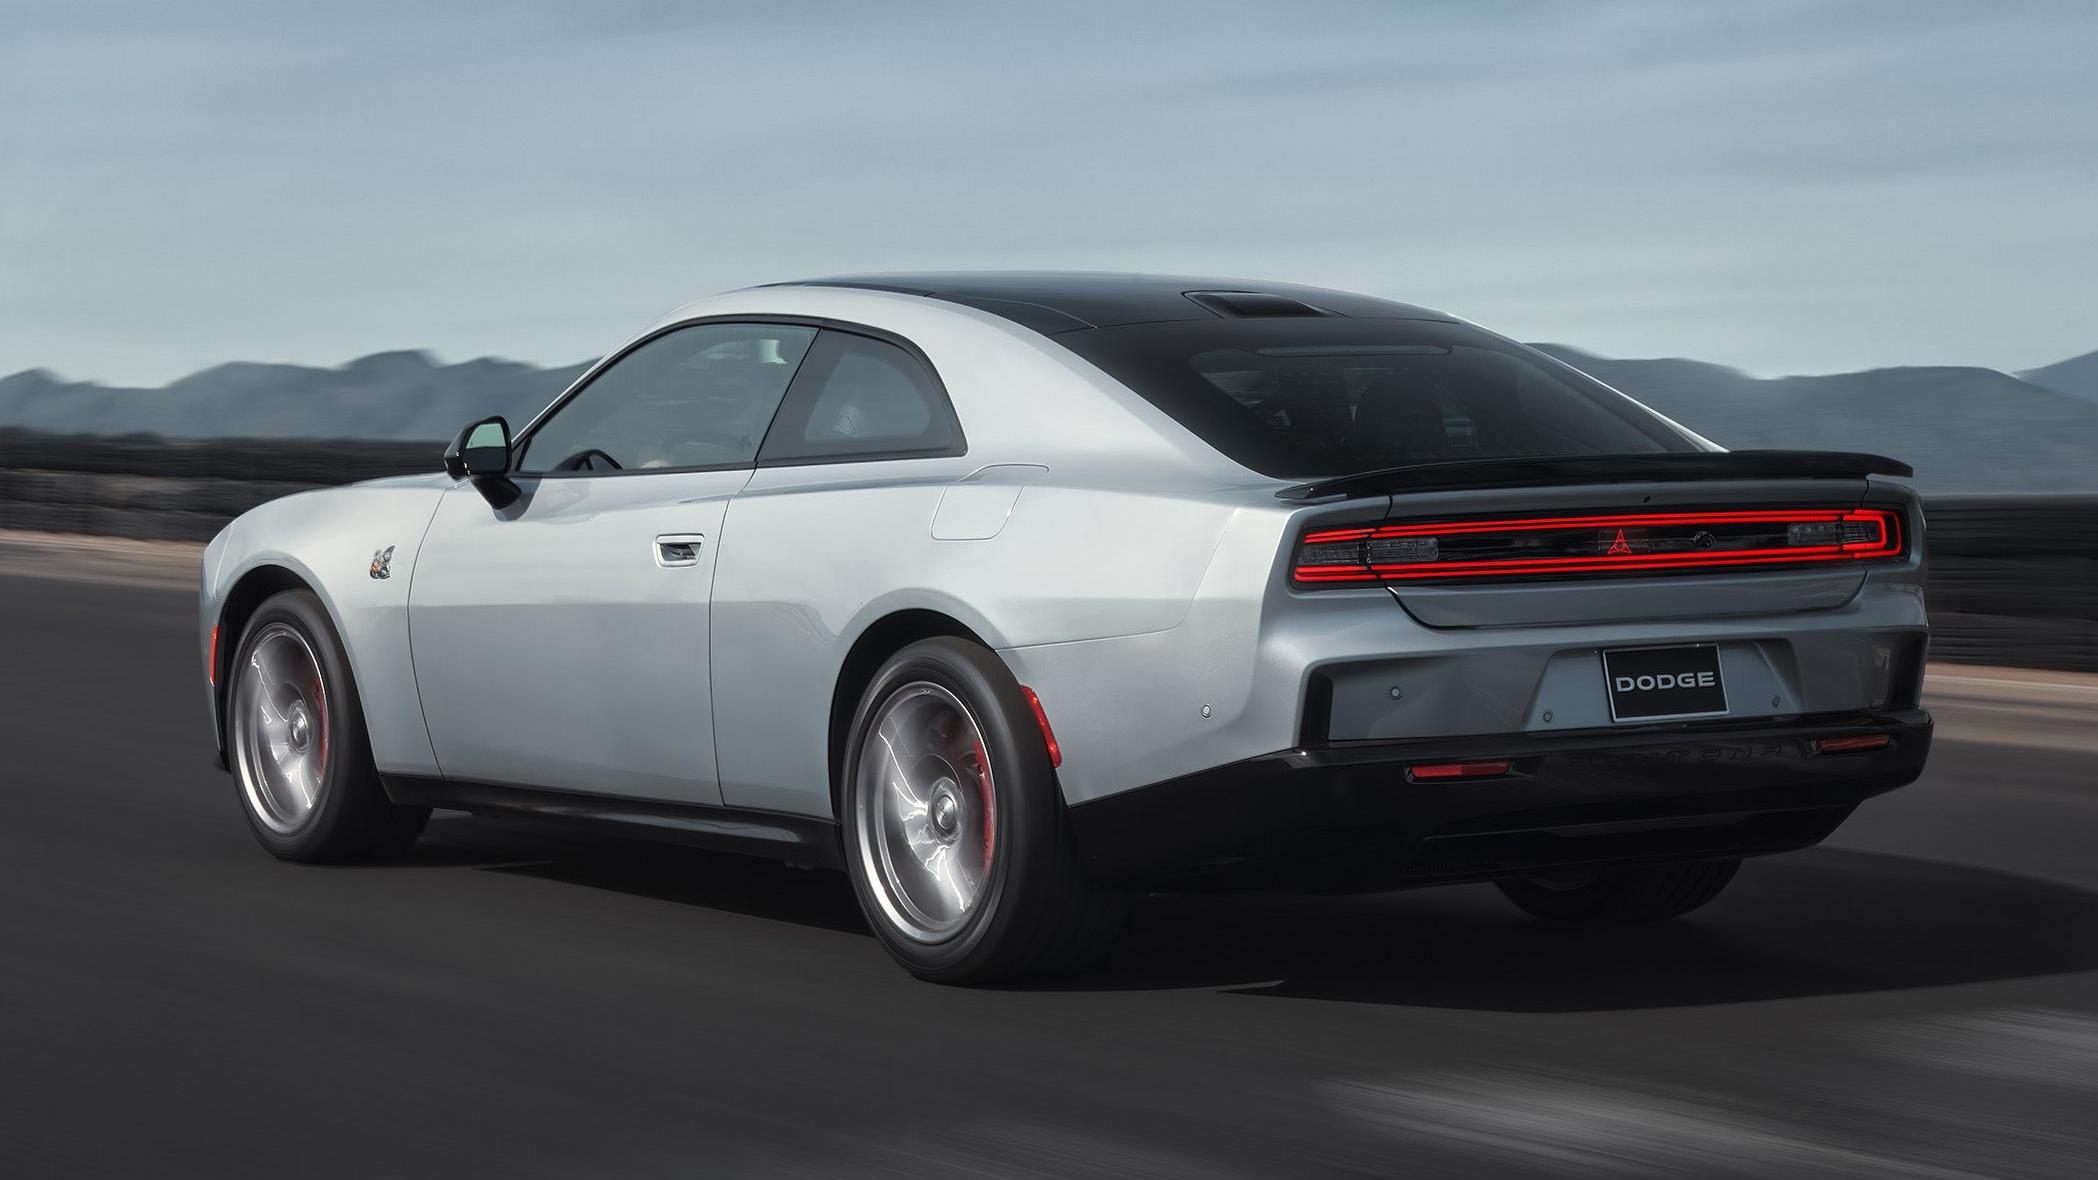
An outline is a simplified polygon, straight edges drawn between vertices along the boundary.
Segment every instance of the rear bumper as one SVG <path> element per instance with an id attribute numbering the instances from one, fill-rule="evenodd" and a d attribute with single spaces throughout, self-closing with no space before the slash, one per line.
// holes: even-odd
<path id="1" fill-rule="evenodd" d="M 1387 888 L 1687 859 L 1752 855 L 1808 846 L 1826 837 L 1863 799 L 1914 782 L 1927 759 L 1933 728 L 1927 711 L 1906 710 L 1772 720 L 1697 723 L 1540 736 L 1520 734 L 1417 741 L 1340 743 L 1281 751 L 1073 806 L 1069 810 L 1082 853 L 1097 877 L 1121 883 L 1195 882 L 1352 888 Z M 1507 776 L 1410 782 L 1406 768 L 1424 763 L 1511 761 Z M 1815 754 L 1815 740 L 1878 734 L 1890 738 L 1884 749 Z"/>

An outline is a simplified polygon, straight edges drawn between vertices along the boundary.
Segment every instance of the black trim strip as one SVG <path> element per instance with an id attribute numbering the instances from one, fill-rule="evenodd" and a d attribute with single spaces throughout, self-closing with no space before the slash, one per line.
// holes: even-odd
<path id="1" fill-rule="evenodd" d="M 831 820 L 767 811 L 625 798 L 415 776 L 382 775 L 388 797 L 399 804 L 587 824 L 698 847 L 829 868 L 843 868 L 842 846 L 838 826 Z"/>
<path id="2" fill-rule="evenodd" d="M 1410 465 L 1295 485 L 1276 492 L 1278 499 L 1302 501 L 1376 494 L 1448 490 L 1490 489 L 1632 482 L 1794 479 L 1860 479 L 1873 475 L 1911 477 L 1913 468 L 1892 458 L 1866 453 L 1777 450 L 1750 450 L 1721 452 L 1673 452 L 1471 460 Z"/>

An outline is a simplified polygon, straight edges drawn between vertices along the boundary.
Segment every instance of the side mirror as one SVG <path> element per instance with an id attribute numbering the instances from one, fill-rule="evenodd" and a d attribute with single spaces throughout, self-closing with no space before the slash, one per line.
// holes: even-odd
<path id="1" fill-rule="evenodd" d="M 500 416 L 493 416 L 467 426 L 447 449 L 444 456 L 445 470 L 453 479 L 497 477 L 506 475 L 511 467 L 512 456 L 509 430 L 506 419 Z"/>

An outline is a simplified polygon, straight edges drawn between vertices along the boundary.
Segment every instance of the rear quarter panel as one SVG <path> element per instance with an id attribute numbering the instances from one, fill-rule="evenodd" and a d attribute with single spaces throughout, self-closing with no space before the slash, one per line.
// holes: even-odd
<path id="1" fill-rule="evenodd" d="M 1170 631 L 1183 621 L 1232 509 L 1198 497 L 1063 485 L 1049 466 L 1021 490 L 996 534 L 967 540 L 936 540 L 933 525 L 945 491 L 970 474 L 970 461 L 924 461 L 762 470 L 729 507 L 713 598 L 712 646 L 717 745 L 724 800 L 736 806 L 830 815 L 829 709 L 843 662 L 855 641 L 879 620 L 903 610 L 928 610 L 953 618 L 994 649 Z"/>

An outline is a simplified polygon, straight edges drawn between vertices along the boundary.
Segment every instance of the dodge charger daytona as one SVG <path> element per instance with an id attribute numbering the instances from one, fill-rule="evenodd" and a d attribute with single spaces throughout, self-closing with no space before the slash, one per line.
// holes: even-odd
<path id="1" fill-rule="evenodd" d="M 1899 462 L 1853 452 L 1727 451 L 1555 359 L 1442 312 L 1350 293 L 1274 283 L 1138 275 L 952 273 L 858 276 L 751 288 L 681 307 L 614 351 L 529 422 L 468 424 L 434 472 L 288 496 L 241 515 L 203 554 L 201 653 L 219 753 L 257 840 L 292 862 L 385 858 L 414 842 L 433 808 L 588 822 L 845 871 L 880 944 L 920 978 L 966 984 L 1079 969 L 1107 951 L 1134 891 L 1235 885 L 1366 890 L 1488 880 L 1530 915 L 1561 921 L 1651 921 L 1686 913 L 1720 894 L 1744 858 L 1817 843 L 1867 798 L 1917 778 L 1932 734 L 1918 699 L 1926 645 L 1921 511 Z"/>

